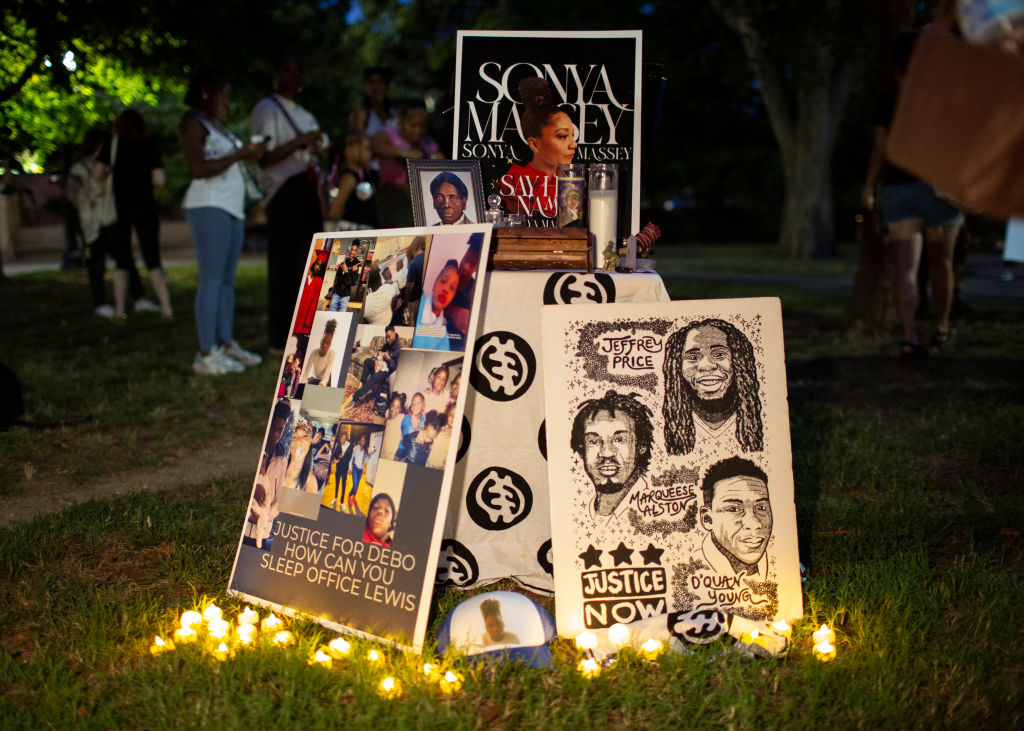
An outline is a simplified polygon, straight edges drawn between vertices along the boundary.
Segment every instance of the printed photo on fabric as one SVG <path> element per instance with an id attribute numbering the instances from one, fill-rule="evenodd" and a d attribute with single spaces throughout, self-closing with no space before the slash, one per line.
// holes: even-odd
<path id="1" fill-rule="evenodd" d="M 248 502 L 228 591 L 285 613 L 306 613 L 331 629 L 380 639 L 417 651 L 422 650 L 465 403 L 460 376 L 472 360 L 473 346 L 464 336 L 473 329 L 480 307 L 476 277 L 483 276 L 492 227 L 478 225 L 318 234 L 311 245 L 302 287 L 293 314 L 291 336 L 281 362 L 259 467 Z M 388 292 L 389 301 L 419 288 L 416 305 L 441 303 L 435 319 L 454 323 L 444 334 L 444 348 L 432 341 L 425 346 L 416 344 L 417 327 L 371 316 L 365 291 L 382 289 L 385 270 L 390 281 L 405 272 L 405 281 Z M 340 274 L 352 273 L 348 302 L 339 308 L 321 307 L 338 291 Z M 403 302 L 383 303 L 397 317 L 403 310 Z M 444 289 L 433 290 L 427 277 L 444 280 Z"/>
<path id="2" fill-rule="evenodd" d="M 780 302 L 766 298 L 543 308 L 542 317 L 551 514 L 564 517 L 562 530 L 553 530 L 552 542 L 558 630 L 563 636 L 664 616 L 669 625 L 688 615 L 734 616 L 762 622 L 802 616 Z"/>

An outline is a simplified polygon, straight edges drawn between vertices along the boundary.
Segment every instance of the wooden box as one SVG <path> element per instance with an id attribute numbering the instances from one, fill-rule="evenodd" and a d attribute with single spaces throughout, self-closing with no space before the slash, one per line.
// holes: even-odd
<path id="1" fill-rule="evenodd" d="M 538 269 L 570 269 L 592 271 L 588 231 L 582 228 L 511 227 L 497 227 L 494 232 L 489 260 L 489 268 L 497 270 Z"/>

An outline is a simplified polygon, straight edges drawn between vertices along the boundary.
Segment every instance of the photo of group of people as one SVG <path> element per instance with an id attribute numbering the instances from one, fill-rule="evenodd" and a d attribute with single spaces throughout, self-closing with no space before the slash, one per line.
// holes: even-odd
<path id="1" fill-rule="evenodd" d="M 467 344 L 479 268 L 490 230 L 480 225 L 466 225 L 462 234 L 433 233 L 426 229 L 395 230 L 382 237 L 371 231 L 318 235 L 313 242 L 281 364 L 260 464 L 249 501 L 230 589 L 243 596 L 336 618 L 339 626 L 372 627 L 383 621 L 382 635 L 411 635 L 424 620 L 430 603 L 414 601 L 433 580 L 433 565 L 439 546 L 458 433 L 455 427 L 465 401 L 460 391 Z M 367 599 L 338 596 L 336 583 L 383 556 L 383 547 L 410 557 L 388 588 L 404 598 L 396 605 L 383 608 L 373 587 Z M 346 563 L 306 564 L 303 575 L 290 576 L 286 569 L 306 535 L 333 535 L 331 545 L 347 555 Z M 430 310 L 429 325 L 419 326 L 420 313 Z M 403 511 L 416 520 L 399 521 Z"/>
<path id="2" fill-rule="evenodd" d="M 382 460 L 404 466 L 443 470 L 451 448 L 467 332 L 484 238 L 481 232 L 419 236 L 317 238 L 314 242 L 283 360 L 258 484 L 251 499 L 246 541 L 266 550 L 272 543 L 271 524 L 280 511 L 315 519 L 321 510 L 367 517 L 388 513 L 388 530 L 367 533 L 386 543 L 393 539 L 401 484 L 390 489 L 379 501 L 374 490 L 378 464 Z M 374 302 L 376 292 L 385 292 L 388 300 L 381 309 Z M 411 325 L 404 325 L 406 308 L 416 313 Z"/>

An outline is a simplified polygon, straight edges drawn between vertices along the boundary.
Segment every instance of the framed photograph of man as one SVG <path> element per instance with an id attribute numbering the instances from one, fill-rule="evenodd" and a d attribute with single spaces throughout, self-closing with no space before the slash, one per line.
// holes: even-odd
<path id="1" fill-rule="evenodd" d="M 451 225 L 479 223 L 483 221 L 484 200 L 480 164 L 476 161 L 424 160 L 407 160 L 415 226 Z"/>

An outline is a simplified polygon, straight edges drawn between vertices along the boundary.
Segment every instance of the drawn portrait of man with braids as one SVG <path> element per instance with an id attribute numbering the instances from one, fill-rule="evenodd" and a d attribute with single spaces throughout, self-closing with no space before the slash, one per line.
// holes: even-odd
<path id="1" fill-rule="evenodd" d="M 733 325 L 723 320 L 710 318 L 692 322 L 669 336 L 666 341 L 663 370 L 665 393 L 663 405 L 665 449 L 669 455 L 688 454 L 693 451 L 698 438 L 705 438 L 717 443 L 734 438 L 740 450 L 747 452 L 762 452 L 764 442 L 760 396 L 753 348 L 747 337 Z"/>

